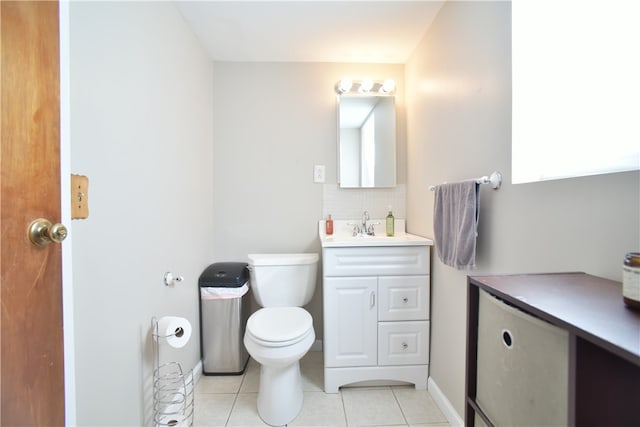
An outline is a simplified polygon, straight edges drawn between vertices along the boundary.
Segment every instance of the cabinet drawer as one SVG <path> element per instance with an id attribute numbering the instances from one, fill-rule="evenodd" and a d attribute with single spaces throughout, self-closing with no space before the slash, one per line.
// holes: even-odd
<path id="1" fill-rule="evenodd" d="M 378 325 L 378 365 L 403 365 L 428 364 L 429 346 L 429 321 L 410 321 L 408 322 L 380 322 Z"/>
<path id="2" fill-rule="evenodd" d="M 379 321 L 408 320 L 427 320 L 429 309 L 429 276 L 386 276 L 378 278 L 378 292 L 379 296 L 378 317 Z"/>
<path id="3" fill-rule="evenodd" d="M 338 248 L 323 248 L 323 268 L 325 276 L 371 276 L 394 275 L 424 275 L 429 274 L 429 246 L 403 246 L 401 247 L 360 247 Z"/>
<path id="4" fill-rule="evenodd" d="M 477 374 L 477 402 L 484 412 L 495 425 L 566 425 L 568 421 L 569 347 L 568 332 L 506 304 L 480 289 L 478 321 Z"/>

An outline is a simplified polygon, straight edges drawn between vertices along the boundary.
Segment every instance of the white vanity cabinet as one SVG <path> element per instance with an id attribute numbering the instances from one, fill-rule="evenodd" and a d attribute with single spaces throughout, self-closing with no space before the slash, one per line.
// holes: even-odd
<path id="1" fill-rule="evenodd" d="M 324 365 L 325 393 L 337 393 L 340 386 L 365 381 L 401 381 L 415 384 L 417 389 L 426 389 L 428 376 L 429 344 L 429 303 L 430 291 L 429 268 L 429 245 L 410 246 L 323 247 Z"/>

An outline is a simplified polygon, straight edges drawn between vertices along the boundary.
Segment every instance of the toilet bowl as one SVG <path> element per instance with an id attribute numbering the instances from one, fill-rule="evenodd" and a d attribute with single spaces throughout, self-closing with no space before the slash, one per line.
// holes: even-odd
<path id="1" fill-rule="evenodd" d="M 302 380 L 299 367 L 299 361 L 310 349 L 315 339 L 311 315 L 303 309 L 298 307 L 261 308 L 249 318 L 244 338 L 245 346 L 249 354 L 261 365 L 257 403 L 258 412 L 265 423 L 275 426 L 286 425 L 296 417 L 302 408 L 303 402 L 303 393 Z"/>
<path id="2" fill-rule="evenodd" d="M 244 338 L 245 347 L 253 359 L 260 364 L 260 375 L 257 402 L 258 413 L 264 422 L 273 426 L 283 426 L 294 420 L 302 408 L 303 402 L 303 388 L 299 365 L 299 361 L 310 349 L 315 339 L 312 316 L 301 307 L 309 302 L 315 289 L 318 254 L 255 254 L 249 256 L 249 268 L 253 293 L 257 303 L 263 307 L 251 315 L 247 322 Z"/>

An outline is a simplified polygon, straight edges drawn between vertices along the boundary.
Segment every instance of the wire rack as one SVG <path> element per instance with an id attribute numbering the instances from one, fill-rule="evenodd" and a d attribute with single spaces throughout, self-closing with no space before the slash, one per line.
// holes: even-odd
<path id="1" fill-rule="evenodd" d="M 158 322 L 155 316 L 152 320 L 152 329 L 154 338 L 153 353 L 154 370 L 153 375 L 153 387 L 154 411 L 153 422 L 154 427 L 192 427 L 194 415 L 194 383 L 192 371 L 184 373 L 180 364 L 176 362 L 170 362 L 160 365 L 159 341 L 170 336 L 159 335 Z"/>

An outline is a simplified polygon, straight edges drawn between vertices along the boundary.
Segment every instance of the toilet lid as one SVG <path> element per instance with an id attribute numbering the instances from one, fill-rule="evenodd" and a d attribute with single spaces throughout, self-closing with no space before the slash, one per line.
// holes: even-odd
<path id="1" fill-rule="evenodd" d="M 306 334 L 312 327 L 312 317 L 307 311 L 299 307 L 271 307 L 258 310 L 248 319 L 247 328 L 254 337 L 265 342 L 281 342 L 294 340 Z"/>

